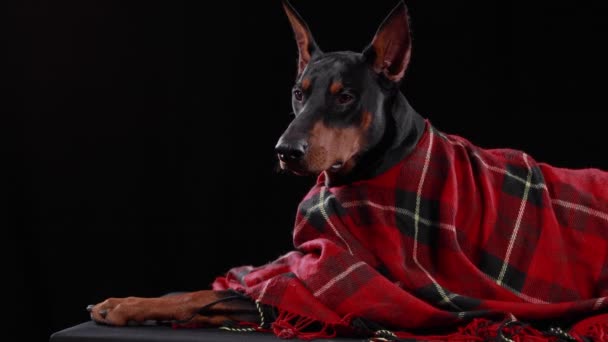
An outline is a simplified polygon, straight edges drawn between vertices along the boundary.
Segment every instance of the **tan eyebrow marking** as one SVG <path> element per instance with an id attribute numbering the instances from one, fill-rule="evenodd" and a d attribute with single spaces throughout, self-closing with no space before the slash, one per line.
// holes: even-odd
<path id="1" fill-rule="evenodd" d="M 330 89 L 330 93 L 332 94 L 336 94 L 340 92 L 343 88 L 343 84 L 339 81 L 335 81 L 331 84 Z"/>
<path id="2" fill-rule="evenodd" d="M 307 78 L 302 81 L 302 89 L 305 90 L 305 91 L 309 89 L 311 85 L 311 80 L 308 78 Z"/>

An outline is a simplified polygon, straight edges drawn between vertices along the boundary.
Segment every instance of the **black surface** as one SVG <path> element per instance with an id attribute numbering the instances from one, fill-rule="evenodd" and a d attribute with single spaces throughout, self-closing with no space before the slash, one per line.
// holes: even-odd
<path id="1" fill-rule="evenodd" d="M 91 342 L 132 342 L 136 341 L 141 342 L 148 341 L 197 342 L 250 341 L 259 342 L 284 341 L 272 335 L 252 332 L 240 333 L 223 331 L 218 329 L 173 329 L 169 327 L 148 326 L 144 327 L 112 327 L 99 325 L 92 322 L 88 322 L 57 332 L 51 336 L 50 342 L 70 342 L 74 341 Z M 332 342 L 345 341 L 365 341 L 361 339 L 325 339 L 322 341 Z"/>

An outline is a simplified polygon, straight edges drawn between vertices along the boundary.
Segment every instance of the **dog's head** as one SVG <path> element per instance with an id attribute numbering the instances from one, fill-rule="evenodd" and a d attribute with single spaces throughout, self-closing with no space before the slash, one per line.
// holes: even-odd
<path id="1" fill-rule="evenodd" d="M 288 2 L 284 1 L 284 7 L 294 32 L 299 52 L 298 73 L 292 93 L 292 104 L 295 117 L 278 141 L 276 148 L 281 168 L 299 174 L 317 174 L 324 171 L 343 174 L 348 173 L 356 164 L 359 156 L 378 142 L 385 127 L 385 100 L 403 77 L 409 61 L 411 52 L 411 41 L 406 5 L 401 1 L 380 26 L 371 43 L 362 53 L 350 52 L 323 53 L 316 44 L 310 31 L 304 21 Z"/>

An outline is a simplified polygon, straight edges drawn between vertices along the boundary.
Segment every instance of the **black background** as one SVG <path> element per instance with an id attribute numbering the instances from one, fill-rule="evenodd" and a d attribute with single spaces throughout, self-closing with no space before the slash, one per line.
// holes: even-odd
<path id="1" fill-rule="evenodd" d="M 279 1 L 182 2 L 174 1 L 27 1 L 3 3 L 2 33 L 4 113 L 15 119 L 16 143 L 8 145 L 11 169 L 8 208 L 11 214 L 3 240 L 4 282 L 10 285 L 4 307 L 9 329 L 21 329 L 21 340 L 46 340 L 50 333 L 88 319 L 85 306 L 111 296 L 155 296 L 174 290 L 206 289 L 215 276 L 238 264 L 262 264 L 289 250 L 295 207 L 314 179 L 277 174 L 273 148 L 276 140 L 289 121 L 290 93 L 296 66 L 296 45 Z M 413 106 L 443 131 L 464 136 L 480 146 L 521 148 L 538 160 L 569 168 L 589 167 L 608 168 L 605 139 L 608 13 L 606 1 L 464 1 L 410 0 L 415 52 L 403 88 Z M 322 50 L 360 50 L 370 41 L 376 29 L 396 1 L 294 1 L 294 5 L 308 21 Z"/>

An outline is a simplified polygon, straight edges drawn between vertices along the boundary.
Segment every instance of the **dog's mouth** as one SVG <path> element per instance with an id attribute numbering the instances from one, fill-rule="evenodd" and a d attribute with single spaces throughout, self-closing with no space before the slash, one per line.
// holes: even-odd
<path id="1" fill-rule="evenodd" d="M 337 173 L 343 170 L 345 166 L 345 163 L 341 161 L 337 161 L 332 164 L 329 168 L 317 170 L 312 170 L 307 167 L 304 163 L 298 162 L 291 162 L 279 161 L 280 168 L 283 170 L 288 171 L 296 175 L 301 176 L 311 175 L 318 174 L 325 171 L 333 173 Z"/>
<path id="2" fill-rule="evenodd" d="M 281 170 L 288 171 L 294 174 L 299 176 L 303 176 L 311 174 L 302 163 L 298 162 L 286 162 L 281 160 L 280 159 L 279 164 Z"/>

